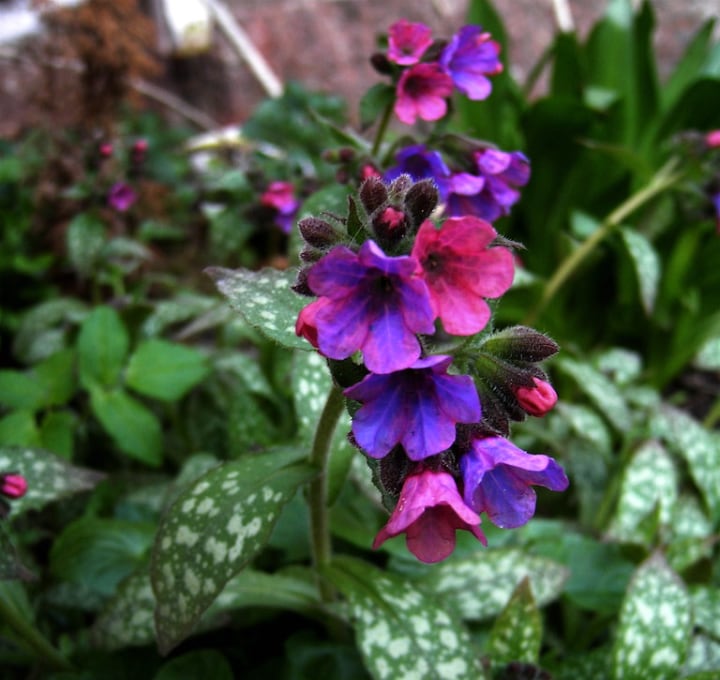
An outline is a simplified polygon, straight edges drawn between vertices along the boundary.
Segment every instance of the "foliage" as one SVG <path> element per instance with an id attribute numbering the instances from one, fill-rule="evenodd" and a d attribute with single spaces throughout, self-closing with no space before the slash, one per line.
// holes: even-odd
<path id="1" fill-rule="evenodd" d="M 513 424 L 513 438 L 524 448 L 546 452 L 562 463 L 572 484 L 565 494 L 538 493 L 537 517 L 511 533 L 483 522 L 490 549 L 459 536 L 456 552 L 439 566 L 411 562 L 400 538 L 369 550 L 386 516 L 370 470 L 346 438 L 349 418 L 338 401 L 325 363 L 295 331 L 295 317 L 307 301 L 290 290 L 302 257 L 309 257 L 295 229 L 283 232 L 280 206 L 267 194 L 271 182 L 285 182 L 295 202 L 292 217 L 349 215 L 342 228 L 352 232 L 359 207 L 348 201 L 370 167 L 384 172 L 411 138 L 406 128 L 387 124 L 394 98 L 390 84 L 374 84 L 361 104 L 360 119 L 373 141 L 350 129 L 343 101 L 290 84 L 281 98 L 263 103 L 233 139 L 196 137 L 131 109 L 96 137 L 72 128 L 0 144 L 0 474 L 19 473 L 29 482 L 26 495 L 0 503 L 0 615 L 0 666 L 7 678 L 290 678 L 517 678 L 710 678 L 720 673 L 720 471 L 720 279 L 720 244 L 712 198 L 720 192 L 720 149 L 707 146 L 704 134 L 720 125 L 720 51 L 711 22 L 699 29 L 664 83 L 657 77 L 652 3 L 633 11 L 629 0 L 612 0 L 586 40 L 558 32 L 546 55 L 547 90 L 531 98 L 535 82 L 517 83 L 508 62 L 485 102 L 455 97 L 451 117 L 427 128 L 423 142 L 453 162 L 482 138 L 529 156 L 533 173 L 516 206 L 495 224 L 502 238 L 525 245 L 513 287 L 494 310 L 497 327 L 533 323 L 557 340 L 563 352 L 547 366 L 561 401 L 543 418 Z M 502 17 L 487 0 L 473 0 L 468 17 L 506 43 Z M 126 209 L 109 199 L 117 183 L 131 187 L 135 198 Z M 332 546 L 317 546 L 317 518 L 324 520 Z M 333 558 L 318 566 L 318 553 L 331 547 Z M 318 435 L 332 415 L 340 425 Z"/>

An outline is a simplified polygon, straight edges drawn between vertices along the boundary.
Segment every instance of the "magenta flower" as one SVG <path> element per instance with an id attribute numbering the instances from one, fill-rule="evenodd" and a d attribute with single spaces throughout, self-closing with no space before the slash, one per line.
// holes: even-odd
<path id="1" fill-rule="evenodd" d="M 20 498 L 26 494 L 28 487 L 27 481 L 22 475 L 15 473 L 8 473 L 0 475 L 0 494 L 11 499 L 16 499 Z"/>
<path id="2" fill-rule="evenodd" d="M 463 456 L 460 463 L 464 481 L 464 501 L 479 514 L 485 512 L 495 525 L 502 528 L 514 528 L 525 524 L 535 512 L 536 494 L 531 485 L 543 486 L 554 491 L 565 491 L 569 482 L 563 470 L 554 459 L 544 455 L 532 455 L 520 449 L 503 437 L 493 436 L 473 440 L 470 452 Z"/>
<path id="3" fill-rule="evenodd" d="M 706 133 L 705 138 L 706 145 L 710 148 L 720 148 L 720 129 L 716 129 Z"/>
<path id="4" fill-rule="evenodd" d="M 384 176 L 385 182 L 391 182 L 403 174 L 408 174 L 416 182 L 423 179 L 433 179 L 437 185 L 440 198 L 444 200 L 447 193 L 447 182 L 451 174 L 440 153 L 427 149 L 423 144 L 404 147 L 395 154 L 396 165 L 388 169 Z"/>
<path id="5" fill-rule="evenodd" d="M 118 182 L 111 187 L 107 197 L 107 200 L 110 207 L 119 212 L 125 212 L 134 204 L 137 199 L 137 194 L 131 186 L 123 182 Z"/>
<path id="6" fill-rule="evenodd" d="M 483 100 L 489 96 L 492 88 L 491 83 L 487 76 L 501 73 L 504 67 L 498 58 L 500 47 L 498 43 L 492 40 L 490 34 L 483 31 L 480 26 L 468 25 L 460 29 L 443 51 L 440 58 L 440 65 L 449 73 L 455 86 L 471 100 Z"/>
<path id="7" fill-rule="evenodd" d="M 461 173 L 450 178 L 450 189 L 446 209 L 447 213 L 454 216 L 473 215 L 491 222 L 510 213 L 510 207 L 520 199 L 520 193 L 516 188 L 526 184 L 530 176 L 529 160 L 520 152 L 508 152 L 492 149 L 484 149 L 473 154 L 478 171 L 477 175 Z"/>
<path id="8" fill-rule="evenodd" d="M 270 183 L 268 187 L 260 198 L 261 205 L 275 209 L 275 223 L 284 233 L 289 234 L 292 229 L 295 214 L 299 205 L 299 201 L 294 197 L 294 188 L 291 182 L 275 181 Z"/>
<path id="9" fill-rule="evenodd" d="M 403 72 L 397 85 L 395 106 L 394 111 L 400 121 L 409 125 L 414 124 L 417 118 L 428 121 L 434 121 L 443 117 L 447 111 L 447 105 L 446 98 L 452 94 L 452 80 L 437 63 L 421 63 L 412 66 Z"/>
<path id="10" fill-rule="evenodd" d="M 515 390 L 515 395 L 520 405 L 528 414 L 538 417 L 542 417 L 552 409 L 557 401 L 558 397 L 553 387 L 547 381 L 533 377 L 534 387 L 529 388 L 525 387 L 520 387 Z"/>
<path id="11" fill-rule="evenodd" d="M 425 469 L 408 476 L 405 480 L 398 502 L 389 520 L 376 536 L 372 548 L 377 549 L 388 539 L 405 532 L 407 548 L 421 561 L 427 563 L 435 563 L 447 558 L 455 548 L 456 540 L 455 533 L 458 528 L 470 531 L 484 545 L 488 545 L 480 526 L 481 518 L 464 503 L 458 492 L 455 481 L 449 473 Z"/>
<path id="12" fill-rule="evenodd" d="M 325 298 L 319 298 L 302 309 L 296 321 L 295 331 L 298 336 L 306 339 L 313 347 L 318 348 L 318 333 L 316 323 L 316 316 L 318 311 L 329 304 L 329 299 Z"/>
<path id="13" fill-rule="evenodd" d="M 431 29 L 422 23 L 413 23 L 401 18 L 390 27 L 388 35 L 388 59 L 392 62 L 406 66 L 416 64 L 427 48 L 432 44 Z"/>
<path id="14" fill-rule="evenodd" d="M 435 312 L 440 318 L 446 331 L 454 335 L 470 335 L 478 332 L 486 326 L 491 314 L 489 307 L 483 298 L 496 298 L 505 293 L 511 286 L 514 274 L 513 254 L 505 247 L 488 247 L 498 234 L 489 223 L 475 217 L 468 216 L 447 219 L 438 230 L 429 219 L 420 226 L 411 254 L 420 262 L 423 277 L 427 283 Z"/>
<path id="15" fill-rule="evenodd" d="M 421 348 L 416 333 L 434 333 L 434 316 L 426 283 L 417 274 L 418 262 L 411 256 L 387 257 L 373 241 L 366 241 L 357 253 L 344 246 L 335 247 L 309 270 L 308 281 L 311 290 L 328 300 L 314 316 L 318 345 L 322 354 L 333 359 L 344 359 L 361 349 L 366 367 L 374 373 L 388 373 L 410 367 L 420 356 Z"/>
<path id="16" fill-rule="evenodd" d="M 353 416 L 352 430 L 356 443 L 372 458 L 383 458 L 398 444 L 402 445 L 409 458 L 417 461 L 446 450 L 456 439 L 456 423 L 473 423 L 480 420 L 481 410 L 478 394 L 472 379 L 464 375 L 448 375 L 446 371 L 452 360 L 451 356 L 437 355 L 415 361 L 410 368 L 383 375 L 369 374 L 362 381 L 344 390 L 345 395 L 364 404 Z"/>

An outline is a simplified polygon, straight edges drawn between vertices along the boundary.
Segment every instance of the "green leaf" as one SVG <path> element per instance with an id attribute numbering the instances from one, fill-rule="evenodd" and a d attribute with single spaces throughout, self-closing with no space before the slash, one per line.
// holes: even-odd
<path id="1" fill-rule="evenodd" d="M 622 228 L 620 232 L 623 242 L 632 261 L 637 278 L 642 305 L 648 316 L 653 312 L 661 272 L 659 255 L 648 239 L 638 231 L 628 228 Z"/>
<path id="2" fill-rule="evenodd" d="M 233 680 L 235 676 L 230 665 L 224 656 L 215 650 L 197 650 L 172 659 L 163 665 L 155 675 L 153 680 L 186 680 L 190 678 L 206 678 L 210 680 Z"/>
<path id="3" fill-rule="evenodd" d="M 4 523 L 0 523 L 0 580 L 14 580 L 16 579 L 29 580 L 33 578 L 32 573 L 21 563 L 16 550 L 5 528 Z"/>
<path id="4" fill-rule="evenodd" d="M 710 558 L 712 554 L 712 539 L 713 529 L 712 524 L 700 506 L 700 502 L 695 495 L 681 494 L 675 504 L 674 510 L 669 529 L 670 537 L 667 553 L 668 564 L 676 571 L 682 571 L 702 559 Z"/>
<path id="5" fill-rule="evenodd" d="M 23 409 L 34 412 L 43 406 L 45 399 L 45 393 L 42 386 L 31 374 L 14 370 L 0 370 L 0 404 L 12 409 Z"/>
<path id="6" fill-rule="evenodd" d="M 66 234 L 66 244 L 68 257 L 73 268 L 83 277 L 88 277 L 96 267 L 101 252 L 105 244 L 105 225 L 98 217 L 90 213 L 80 213 L 69 224 Z"/>
<path id="7" fill-rule="evenodd" d="M 616 386 L 601 373 L 588 364 L 568 358 L 562 358 L 557 361 L 556 365 L 565 373 L 574 379 L 578 387 L 593 403 L 599 411 L 605 415 L 618 431 L 625 432 L 630 429 L 632 424 L 629 410 L 622 395 Z"/>
<path id="8" fill-rule="evenodd" d="M 159 419 L 142 404 L 120 389 L 109 391 L 94 388 L 90 393 L 92 410 L 106 431 L 110 434 L 118 448 L 125 453 L 149 465 L 156 466 L 162 462 L 163 450 L 162 428 Z"/>
<path id="9" fill-rule="evenodd" d="M 712 520 L 716 521 L 720 520 L 720 469 L 717 452 L 720 448 L 720 435 L 709 431 L 687 414 L 671 407 L 664 407 L 653 421 L 654 428 L 658 435 L 664 438 L 669 448 L 687 461 L 692 478 L 701 492 Z"/>
<path id="10" fill-rule="evenodd" d="M 460 558 L 452 557 L 439 565 L 420 581 L 458 611 L 465 620 L 482 620 L 496 616 L 504 609 L 517 586 L 524 578 L 528 577 L 539 606 L 546 604 L 560 595 L 568 575 L 568 569 L 552 560 L 528 554 L 516 549 L 496 549 L 482 551 Z"/>
<path id="11" fill-rule="evenodd" d="M 611 436 L 607 426 L 600 416 L 592 409 L 585 406 L 561 402 L 557 406 L 557 412 L 570 426 L 575 434 L 589 443 L 600 453 L 609 453 L 611 449 Z"/>
<path id="12" fill-rule="evenodd" d="M 11 518 L 32 509 L 39 509 L 51 502 L 75 493 L 91 489 L 103 478 L 102 474 L 91 470 L 73 466 L 49 452 L 39 449 L 31 449 L 0 447 L 0 470 L 16 472 L 24 476 L 28 483 L 27 494 L 11 503 Z"/>
<path id="13" fill-rule="evenodd" d="M 180 496 L 162 519 L 154 548 L 151 571 L 154 591 L 157 597 L 156 622 L 160 649 L 166 652 L 187 636 L 230 578 L 244 567 L 265 545 L 282 508 L 293 496 L 299 486 L 313 477 L 315 469 L 305 464 L 287 465 L 303 453 L 293 449 L 247 457 L 211 470 Z"/>
<path id="14" fill-rule="evenodd" d="M 687 680 L 717 680 L 720 669 L 720 642 L 713 638 L 702 634 L 697 634 L 692 637 L 688 653 L 681 677 Z"/>
<path id="15" fill-rule="evenodd" d="M 24 410 L 19 410 L 10 413 L 4 417 L 0 419 L 0 446 L 11 446 L 40 448 L 41 440 L 34 413 Z"/>
<path id="16" fill-rule="evenodd" d="M 55 353 L 36 365 L 33 370 L 36 380 L 42 387 L 45 394 L 43 406 L 58 406 L 65 405 L 72 397 L 76 389 L 75 366 L 75 352 L 69 348 Z"/>
<path id="17" fill-rule="evenodd" d="M 695 627 L 701 629 L 706 633 L 720 640 L 720 588 L 702 585 L 692 586 L 690 593 L 693 611 L 693 622 Z"/>
<path id="18" fill-rule="evenodd" d="M 113 594 L 121 580 L 135 570 L 149 550 L 154 534 L 154 525 L 149 523 L 139 523 L 122 520 L 90 517 L 83 517 L 67 526 L 54 543 L 50 555 L 50 568 L 53 575 L 59 579 L 83 585 L 106 596 Z"/>
<path id="19" fill-rule="evenodd" d="M 348 557 L 337 558 L 326 571 L 327 576 L 348 599 L 358 644 L 368 670 L 378 680 L 404 678 L 416 678 L 445 680 L 481 677 L 481 670 L 468 633 L 460 621 L 420 587 L 397 575 L 382 571 L 368 563 Z"/>
<path id="20" fill-rule="evenodd" d="M 360 124 L 362 129 L 369 127 L 381 117 L 387 108 L 393 104 L 395 97 L 395 90 L 391 85 L 384 83 L 376 83 L 365 92 L 360 101 L 359 107 L 360 117 Z"/>
<path id="21" fill-rule="evenodd" d="M 128 386 L 144 395 L 167 401 L 173 401 L 179 399 L 208 374 L 209 369 L 206 358 L 197 350 L 177 344 L 158 339 L 151 339 L 141 343 L 129 359 L 125 379 Z"/>
<path id="22" fill-rule="evenodd" d="M 643 527 L 643 521 L 657 510 L 660 525 L 669 525 L 678 495 L 678 474 L 674 461 L 663 445 L 654 439 L 643 443 L 637 448 L 625 470 L 617 509 L 608 529 L 608 535 L 617 541 L 635 542 L 648 546 L 652 544 L 655 532 Z"/>
<path id="23" fill-rule="evenodd" d="M 622 607 L 614 648 L 613 659 L 614 679 L 621 680 L 628 678 L 635 680 L 673 680 L 677 677 L 687 652 L 691 627 L 690 598 L 683 583 L 669 567 L 660 554 L 655 554 L 639 566 L 631 582 Z"/>
<path id="24" fill-rule="evenodd" d="M 41 424 L 40 433 L 42 447 L 66 459 L 71 459 L 73 454 L 74 446 L 74 433 L 77 427 L 77 418 L 74 413 L 67 411 L 50 411 L 43 419 Z"/>
<path id="25" fill-rule="evenodd" d="M 77 340 L 78 363 L 81 384 L 88 389 L 96 384 L 111 388 L 117 383 L 128 350 L 129 340 L 127 332 L 117 312 L 111 307 L 101 306 L 95 308 L 83 321 Z"/>
<path id="26" fill-rule="evenodd" d="M 539 610 L 536 605 L 529 579 L 525 577 L 518 585 L 505 608 L 495 622 L 491 631 L 487 649 L 487 653 L 493 662 L 507 662 L 516 661 L 533 664 L 537 664 L 542 638 L 542 623 Z"/>
<path id="27" fill-rule="evenodd" d="M 720 370 L 720 337 L 716 336 L 708 339 L 699 350 L 695 358 L 694 363 L 698 368 L 710 371 L 716 371 Z"/>
<path id="28" fill-rule="evenodd" d="M 309 304 L 309 299 L 296 294 L 291 288 L 295 281 L 295 272 L 264 269 L 258 272 L 246 270 L 235 270 L 214 267 L 204 270 L 214 281 L 219 290 L 227 297 L 231 307 L 242 314 L 248 323 L 262 332 L 270 339 L 285 347 L 310 350 L 310 344 L 295 334 L 295 323 L 298 315 L 302 308 Z"/>

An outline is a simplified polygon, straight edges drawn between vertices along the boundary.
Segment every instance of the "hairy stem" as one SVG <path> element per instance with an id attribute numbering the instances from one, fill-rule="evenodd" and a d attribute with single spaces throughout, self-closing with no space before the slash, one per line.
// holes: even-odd
<path id="1" fill-rule="evenodd" d="M 327 477 L 327 470 L 333 434 L 344 406 L 343 393 L 334 383 L 329 393 L 318 423 L 311 450 L 310 462 L 318 468 L 320 474 L 310 483 L 309 494 L 311 544 L 314 565 L 318 570 L 330 564 L 332 552 L 327 502 L 328 498 Z M 322 577 L 318 583 L 321 597 L 326 603 L 332 601 L 335 594 L 333 588 Z"/>
<path id="2" fill-rule="evenodd" d="M 540 300 L 536 306 L 527 316 L 523 323 L 527 325 L 532 325 L 544 310 L 560 289 L 586 259 L 604 239 L 632 213 L 660 193 L 675 184 L 682 173 L 675 172 L 678 162 L 674 157 L 664 165 L 653 177 L 647 185 L 631 196 L 608 215 L 601 225 L 574 251 L 562 262 L 546 285 Z"/>
<path id="3" fill-rule="evenodd" d="M 373 157 L 376 157 L 380 150 L 381 145 L 390 120 L 393 109 L 393 103 L 391 102 L 386 107 L 379 122 L 375 137 L 374 139 L 371 153 Z"/>

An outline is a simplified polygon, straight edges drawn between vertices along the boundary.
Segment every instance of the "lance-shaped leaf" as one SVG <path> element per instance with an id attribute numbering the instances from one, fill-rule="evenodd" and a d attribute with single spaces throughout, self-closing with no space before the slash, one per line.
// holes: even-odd
<path id="1" fill-rule="evenodd" d="M 717 680 L 720 674 L 720 642 L 709 636 L 702 634 L 695 634 L 691 640 L 686 660 L 681 673 L 679 676 L 688 680 Z"/>
<path id="2" fill-rule="evenodd" d="M 693 609 L 693 621 L 695 626 L 710 634 L 714 637 L 720 640 L 720 588 L 707 586 L 694 586 L 691 591 L 691 598 Z"/>
<path id="3" fill-rule="evenodd" d="M 637 680 L 660 680 L 677 678 L 687 652 L 691 625 L 690 598 L 683 583 L 660 554 L 654 554 L 637 569 L 631 581 L 622 606 L 619 625 L 614 646 L 613 662 L 614 678 L 618 680 L 628 679 Z"/>
<path id="4" fill-rule="evenodd" d="M 416 678 L 446 680 L 481 677 L 477 654 L 473 650 L 469 635 L 463 624 L 419 586 L 391 573 L 381 571 L 368 563 L 346 557 L 337 559 L 327 571 L 327 576 L 349 601 L 350 613 L 356 633 L 358 646 L 371 675 L 378 680 L 405 678 Z"/>
<path id="5" fill-rule="evenodd" d="M 259 330 L 272 340 L 285 347 L 311 350 L 309 343 L 295 334 L 295 323 L 300 310 L 312 301 L 311 299 L 296 294 L 291 288 L 295 281 L 295 272 L 270 269 L 264 269 L 258 272 L 243 269 L 233 270 L 215 267 L 204 270 L 214 281 L 219 291 L 227 297 L 231 307 L 241 313 L 248 323 Z"/>
<path id="6" fill-rule="evenodd" d="M 21 563 L 10 537 L 7 532 L 3 523 L 0 523 L 0 580 L 11 580 L 16 579 L 29 580 L 33 578 L 32 573 Z"/>
<path id="7" fill-rule="evenodd" d="M 540 614 L 535 601 L 529 579 L 525 577 L 518 585 L 507 605 L 496 621 L 491 631 L 487 652 L 493 663 L 517 661 L 528 663 L 537 663 L 542 639 L 542 624 Z"/>
<path id="8" fill-rule="evenodd" d="M 692 477 L 703 496 L 711 518 L 715 521 L 720 520 L 720 466 L 719 461 L 720 437 L 717 433 L 709 431 L 687 414 L 670 407 L 664 407 L 661 412 L 655 419 L 653 425 L 658 435 L 664 438 L 670 448 L 687 461 Z"/>
<path id="9" fill-rule="evenodd" d="M 71 465 L 62 459 L 45 450 L 13 447 L 0 447 L 0 471 L 10 471 L 20 473 L 28 483 L 27 493 L 22 497 L 11 502 L 11 518 L 30 509 L 38 509 L 55 500 L 75 493 L 93 488 L 104 476 L 100 473 Z"/>
<path id="10" fill-rule="evenodd" d="M 643 528 L 643 521 L 657 509 L 659 522 L 663 525 L 669 525 L 678 495 L 678 475 L 674 461 L 663 445 L 659 441 L 651 440 L 642 444 L 635 452 L 624 473 L 617 511 L 608 530 L 609 536 L 619 541 L 635 542 L 649 545 L 655 532 L 653 528 Z"/>
<path id="11" fill-rule="evenodd" d="M 317 470 L 304 463 L 288 464 L 303 454 L 293 449 L 247 457 L 211 470 L 180 495 L 161 520 L 153 552 L 151 575 L 157 602 L 155 614 L 159 648 L 164 654 L 191 632 L 205 610 L 215 599 L 232 576 L 242 569 L 265 545 L 282 508 L 293 496 L 299 485 L 311 479 Z"/>
<path id="12" fill-rule="evenodd" d="M 637 279 L 642 306 L 648 316 L 653 312 L 660 276 L 660 261 L 657 252 L 649 240 L 641 233 L 633 229 L 623 228 L 621 232 L 624 245 L 632 261 Z"/>
<path id="13" fill-rule="evenodd" d="M 503 610 L 517 586 L 524 578 L 528 576 L 539 607 L 560 596 L 569 571 L 560 564 L 547 558 L 530 555 L 516 549 L 483 550 L 483 551 L 461 558 L 452 558 L 439 565 L 425 576 L 421 581 L 434 592 L 439 593 L 444 601 L 453 605 L 465 620 L 481 620 L 495 616 Z"/>

